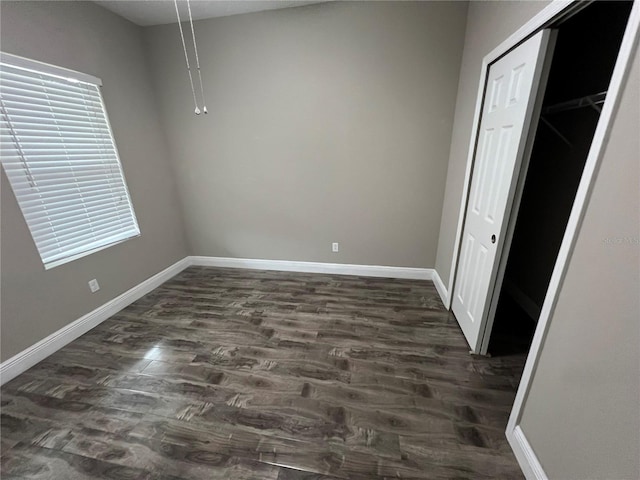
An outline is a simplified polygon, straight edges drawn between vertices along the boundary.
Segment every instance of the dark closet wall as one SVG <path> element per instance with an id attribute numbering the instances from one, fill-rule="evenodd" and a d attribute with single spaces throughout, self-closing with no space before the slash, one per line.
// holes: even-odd
<path id="1" fill-rule="evenodd" d="M 572 145 L 569 145 L 542 120 L 538 126 L 505 275 L 505 286 L 507 290 L 515 288 L 528 297 L 538 306 L 542 305 L 564 233 L 600 113 L 590 107 L 583 108 L 543 115 L 544 119 L 562 134 Z M 558 36 L 543 105 L 543 112 L 545 107 L 569 100 L 598 93 L 607 90 L 632 2 L 595 2 L 559 26 Z"/>

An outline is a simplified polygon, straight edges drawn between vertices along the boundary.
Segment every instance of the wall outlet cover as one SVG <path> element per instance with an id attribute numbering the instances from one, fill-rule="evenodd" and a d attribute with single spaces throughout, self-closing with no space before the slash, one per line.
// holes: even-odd
<path id="1" fill-rule="evenodd" d="M 95 279 L 93 279 L 88 282 L 91 292 L 93 293 L 97 292 L 100 288 L 100 287 L 97 280 Z"/>

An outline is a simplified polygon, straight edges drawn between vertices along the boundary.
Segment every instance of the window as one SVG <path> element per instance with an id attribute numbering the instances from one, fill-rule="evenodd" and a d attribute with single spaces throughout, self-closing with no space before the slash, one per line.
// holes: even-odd
<path id="1" fill-rule="evenodd" d="M 140 233 L 126 185 L 117 150 L 111 131 L 100 90 L 101 81 L 97 78 L 49 65 L 2 53 L 0 59 L 0 121 L 1 161 L 40 255 L 46 269 L 59 265 L 133 237 Z"/>

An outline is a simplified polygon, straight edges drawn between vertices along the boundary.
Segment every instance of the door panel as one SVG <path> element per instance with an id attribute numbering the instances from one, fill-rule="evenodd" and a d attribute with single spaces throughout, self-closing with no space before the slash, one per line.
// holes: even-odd
<path id="1" fill-rule="evenodd" d="M 461 250 L 456 275 L 452 309 L 473 352 L 479 352 L 486 323 L 490 297 L 492 293 L 498 261 L 513 195 L 527 137 L 537 93 L 541 85 L 544 62 L 550 46 L 551 31 L 543 30 L 491 65 L 489 69 L 483 109 L 480 122 L 478 137 L 461 245 Z"/>

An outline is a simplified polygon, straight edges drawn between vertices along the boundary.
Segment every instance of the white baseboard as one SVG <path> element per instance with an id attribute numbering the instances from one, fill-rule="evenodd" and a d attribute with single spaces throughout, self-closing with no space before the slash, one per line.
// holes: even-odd
<path id="1" fill-rule="evenodd" d="M 310 262 L 254 259 L 196 256 L 189 257 L 191 265 L 218 267 L 286 271 L 309 273 L 317 273 L 377 277 L 428 280 L 433 280 L 435 270 L 426 268 L 399 267 L 345 264 Z"/>
<path id="2" fill-rule="evenodd" d="M 517 304 L 526 312 L 529 317 L 537 322 L 540 316 L 541 311 L 541 307 L 526 294 L 514 283 L 505 279 L 503 283 L 503 286 Z"/>
<path id="3" fill-rule="evenodd" d="M 55 332 L 0 364 L 0 385 L 4 384 L 30 368 L 47 357 L 107 319 L 154 289 L 189 266 L 189 259 L 186 257 L 108 302 Z"/>
<path id="4" fill-rule="evenodd" d="M 432 279 L 438 293 L 440 297 L 442 302 L 447 310 L 450 306 L 449 301 L 449 295 L 446 287 L 443 282 L 438 273 L 434 270 Z"/>
<path id="5" fill-rule="evenodd" d="M 434 269 L 420 268 L 362 265 L 289 261 L 214 257 L 189 256 L 179 261 L 124 293 L 74 321 L 0 364 L 0 386 L 9 381 L 101 323 L 105 320 L 140 298 L 191 265 L 219 267 L 318 273 L 424 280 L 437 280 L 443 285 Z M 436 284 L 439 293 L 442 298 L 442 293 Z"/>
<path id="6" fill-rule="evenodd" d="M 511 433 L 508 429 L 506 433 L 508 441 L 527 480 L 549 480 L 535 453 L 520 426 L 516 425 L 515 429 Z"/>

